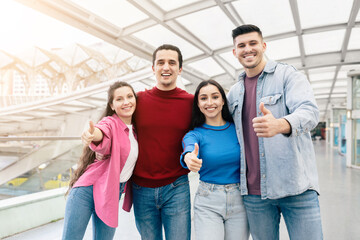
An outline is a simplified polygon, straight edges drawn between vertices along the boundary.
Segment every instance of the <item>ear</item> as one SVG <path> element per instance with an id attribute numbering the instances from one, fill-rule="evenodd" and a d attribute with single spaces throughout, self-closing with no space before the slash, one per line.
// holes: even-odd
<path id="1" fill-rule="evenodd" d="M 153 65 L 152 68 L 154 75 L 155 73 L 155 69 Z"/>
<path id="2" fill-rule="evenodd" d="M 263 42 L 263 50 L 265 53 L 267 46 L 266 42 Z"/>
<path id="3" fill-rule="evenodd" d="M 182 70 L 182 68 L 180 68 L 179 71 L 179 76 L 181 74 Z"/>
<path id="4" fill-rule="evenodd" d="M 114 112 L 113 104 L 111 102 L 109 105 Z"/>
<path id="5" fill-rule="evenodd" d="M 233 52 L 233 54 L 236 58 L 236 51 L 234 47 Z"/>

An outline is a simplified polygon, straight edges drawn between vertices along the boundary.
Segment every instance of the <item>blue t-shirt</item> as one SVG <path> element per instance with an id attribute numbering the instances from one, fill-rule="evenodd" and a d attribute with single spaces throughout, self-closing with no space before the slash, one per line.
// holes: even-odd
<path id="1" fill-rule="evenodd" d="M 195 143 L 199 144 L 199 154 L 198 158 L 203 160 L 202 166 L 199 172 L 200 176 L 200 180 L 209 183 L 222 185 L 236 183 L 240 183 L 240 146 L 238 141 L 234 124 L 228 122 L 222 126 L 212 126 L 205 124 L 187 133 L 184 137 L 182 142 L 184 151 L 181 156 L 180 161 L 182 166 L 187 169 L 187 167 L 184 161 L 184 155 L 188 152 L 193 152 Z"/>

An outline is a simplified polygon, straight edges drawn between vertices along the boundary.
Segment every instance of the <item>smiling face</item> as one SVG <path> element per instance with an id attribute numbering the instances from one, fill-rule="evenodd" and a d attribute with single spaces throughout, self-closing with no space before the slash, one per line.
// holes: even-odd
<path id="1" fill-rule="evenodd" d="M 126 86 L 118 88 L 114 91 L 114 92 L 112 104 L 111 102 L 110 106 L 116 113 L 119 118 L 126 124 L 131 124 L 132 116 L 135 110 L 136 106 L 136 99 L 134 94 L 131 88 Z"/>
<path id="2" fill-rule="evenodd" d="M 223 121 L 221 112 L 224 104 L 224 100 L 218 88 L 212 84 L 208 84 L 200 89 L 198 97 L 198 106 L 201 112 L 204 114 L 205 118 L 205 123 L 209 125 L 217 125 Z"/>
<path id="3" fill-rule="evenodd" d="M 256 75 L 262 71 L 265 66 L 266 62 L 264 57 L 264 53 L 266 49 L 266 43 L 262 39 L 260 35 L 256 32 L 245 33 L 247 34 L 238 35 L 234 40 L 234 45 L 233 53 L 234 55 L 245 69 L 247 75 L 251 77 Z"/>
<path id="4" fill-rule="evenodd" d="M 176 81 L 178 76 L 181 72 L 182 70 L 179 66 L 178 54 L 176 51 L 172 50 L 159 50 L 156 54 L 156 59 L 155 57 L 154 65 L 152 68 L 156 78 L 157 83 L 156 85 L 158 89 L 166 91 L 176 88 Z"/>

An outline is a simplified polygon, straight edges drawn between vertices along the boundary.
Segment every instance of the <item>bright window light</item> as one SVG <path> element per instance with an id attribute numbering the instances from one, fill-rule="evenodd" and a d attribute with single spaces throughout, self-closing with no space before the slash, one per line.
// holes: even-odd
<path id="1" fill-rule="evenodd" d="M 201 72 L 202 73 L 210 77 L 218 75 L 224 73 L 224 70 L 211 58 L 205 58 L 205 59 L 195 62 L 189 64 L 189 66 L 194 68 Z"/>
<path id="2" fill-rule="evenodd" d="M 332 85 L 332 81 L 328 81 L 326 82 L 315 82 L 311 83 L 311 87 L 314 89 L 323 88 L 327 87 L 325 88 L 330 88 Z"/>
<path id="3" fill-rule="evenodd" d="M 157 5 L 165 11 L 170 11 L 184 6 L 193 3 L 201 1 L 199 0 L 184 0 L 178 1 L 160 0 L 153 0 L 156 4 Z"/>
<path id="4" fill-rule="evenodd" d="M 264 0 L 244 0 L 240 1 L 231 2 L 245 23 L 249 23 L 257 25 L 262 31 L 264 37 L 282 33 L 295 31 L 295 27 L 291 11 L 290 5 L 288 0 L 278 0 L 274 1 Z M 276 14 L 271 14 L 270 11 L 274 13 Z"/>
<path id="5" fill-rule="evenodd" d="M 300 17 L 301 25 L 303 29 L 315 27 L 320 26 L 331 25 L 341 23 L 347 23 L 349 18 L 349 14 L 354 0 L 315 0 L 317 1 L 309 0 L 299 0 L 301 1 L 296 1 L 298 5 L 299 13 Z"/>
<path id="6" fill-rule="evenodd" d="M 306 34 L 303 36 L 305 48 L 305 53 L 308 55 L 329 52 L 333 52 L 340 51 L 344 37 L 345 31 L 344 29 L 340 29 L 342 30 L 329 31 L 311 34 Z"/>
<path id="7" fill-rule="evenodd" d="M 360 28 L 353 28 L 351 32 L 350 38 L 349 41 L 348 49 L 360 49 Z"/>
<path id="8" fill-rule="evenodd" d="M 236 27 L 229 19 L 220 8 L 216 7 L 215 7 L 197 12 L 178 18 L 177 20 L 195 35 L 209 47 L 213 49 L 221 48 L 232 44 L 231 31 Z"/>
<path id="9" fill-rule="evenodd" d="M 119 27 L 123 28 L 127 26 L 131 25 L 135 23 L 148 18 L 148 16 L 127 1 L 111 0 L 100 0 L 102 1 L 94 0 L 72 0 L 72 1 L 91 12 L 92 12 L 101 17 L 105 19 L 111 23 Z"/>
<path id="10" fill-rule="evenodd" d="M 267 44 L 267 48 L 265 54 L 271 59 L 276 60 L 280 60 L 295 57 L 300 57 L 300 52 L 299 48 L 298 37 L 292 37 L 290 38 L 283 39 L 272 41 L 266 42 Z"/>
<path id="11" fill-rule="evenodd" d="M 228 51 L 228 52 L 220 54 L 221 57 L 232 66 L 236 69 L 243 68 L 241 64 L 239 62 L 237 58 L 233 55 L 232 51 Z"/>
<path id="12" fill-rule="evenodd" d="M 141 40 L 145 41 L 151 45 L 155 48 L 163 44 L 171 44 L 176 46 L 179 47 L 182 52 L 183 58 L 184 59 L 186 59 L 203 53 L 201 50 L 193 46 L 193 45 L 186 41 L 181 38 L 160 25 L 156 25 L 156 26 L 151 27 L 141 31 L 134 34 L 134 36 Z"/>

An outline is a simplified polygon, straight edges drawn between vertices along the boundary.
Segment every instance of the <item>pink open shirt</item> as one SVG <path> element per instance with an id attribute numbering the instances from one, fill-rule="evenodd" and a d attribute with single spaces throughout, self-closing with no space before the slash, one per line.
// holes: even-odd
<path id="1" fill-rule="evenodd" d="M 95 127 L 99 128 L 103 133 L 103 140 L 97 145 L 91 143 L 90 148 L 94 151 L 110 157 L 100 160 L 96 160 L 93 164 L 89 165 L 85 172 L 72 187 L 89 186 L 93 185 L 93 195 L 96 213 L 103 222 L 109 226 L 114 228 L 118 226 L 119 196 L 120 174 L 128 157 L 130 151 L 129 128 L 120 119 L 115 113 L 113 116 L 104 117 Z M 132 204 L 131 184 L 127 184 L 126 187 L 123 208 L 126 211 L 130 211 Z"/>

